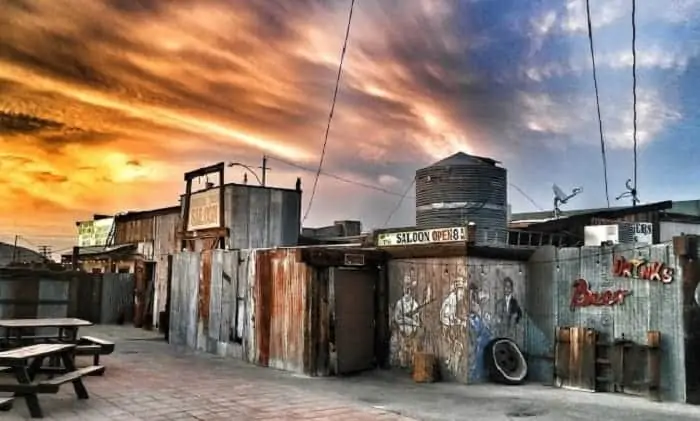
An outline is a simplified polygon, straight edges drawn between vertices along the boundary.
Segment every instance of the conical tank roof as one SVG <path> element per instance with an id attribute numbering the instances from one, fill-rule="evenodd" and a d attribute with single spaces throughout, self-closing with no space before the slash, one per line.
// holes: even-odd
<path id="1" fill-rule="evenodd" d="M 437 162 L 430 165 L 425 168 L 438 167 L 456 166 L 465 165 L 486 164 L 491 165 L 495 165 L 498 161 L 488 158 L 471 155 L 463 152 L 458 152 Z"/>

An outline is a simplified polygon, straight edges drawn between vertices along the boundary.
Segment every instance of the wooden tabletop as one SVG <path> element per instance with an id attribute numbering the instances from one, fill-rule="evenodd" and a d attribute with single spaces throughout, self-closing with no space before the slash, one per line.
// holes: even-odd
<path id="1" fill-rule="evenodd" d="M 18 348 L 11 350 L 0 352 L 0 360 L 6 363 L 10 360 L 22 360 L 56 354 L 76 347 L 74 344 L 38 344 L 25 347 Z"/>
<path id="2" fill-rule="evenodd" d="M 44 327 L 67 328 L 90 326 L 94 324 L 85 320 L 74 318 L 38 318 L 36 319 L 10 319 L 0 320 L 0 328 L 40 328 Z"/>

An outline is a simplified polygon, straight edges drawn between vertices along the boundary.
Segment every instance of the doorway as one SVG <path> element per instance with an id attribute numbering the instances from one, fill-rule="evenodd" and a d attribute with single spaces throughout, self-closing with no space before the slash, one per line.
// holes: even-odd
<path id="1" fill-rule="evenodd" d="M 340 375 L 349 374 L 372 369 L 375 367 L 375 298 L 376 272 L 344 268 L 334 268 L 332 277 L 335 305 L 335 341 L 337 356 L 336 373 Z"/>

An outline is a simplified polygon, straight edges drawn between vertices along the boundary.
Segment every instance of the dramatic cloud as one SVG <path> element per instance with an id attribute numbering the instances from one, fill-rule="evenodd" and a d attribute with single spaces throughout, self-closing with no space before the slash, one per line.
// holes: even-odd
<path id="1" fill-rule="evenodd" d="M 225 159 L 255 166 L 263 153 L 271 156 L 270 182 L 290 188 L 299 175 L 308 191 L 313 179 L 313 167 L 317 164 L 328 116 L 350 2 L 341 0 L 255 1 L 194 0 L 177 2 L 114 0 L 8 0 L 0 3 L 0 166 L 0 215 L 1 235 L 30 226 L 26 235 L 72 235 L 73 221 L 93 214 L 175 204 L 182 187 L 182 172 Z M 357 2 L 340 91 L 330 134 L 327 160 L 321 184 L 308 225 L 327 223 L 334 219 L 359 218 L 369 226 L 381 225 L 399 198 L 385 191 L 404 192 L 416 168 L 459 150 L 493 156 L 513 165 L 525 185 L 531 176 L 516 165 L 526 155 L 541 156 L 541 148 L 553 153 L 569 145 L 596 148 L 597 134 L 583 0 L 529 2 L 517 1 L 428 1 L 373 0 Z M 700 1 L 639 1 L 641 72 L 639 105 L 640 141 L 647 146 L 685 116 L 684 105 L 658 81 L 681 77 L 697 57 L 698 45 L 684 40 L 700 10 Z M 629 1 L 591 0 L 601 72 L 601 87 L 606 136 L 612 148 L 631 147 Z M 410 193 L 393 222 L 410 223 L 412 197 Z M 229 179 L 239 181 L 242 174 L 233 170 Z M 517 192 L 513 200 L 530 205 Z"/>

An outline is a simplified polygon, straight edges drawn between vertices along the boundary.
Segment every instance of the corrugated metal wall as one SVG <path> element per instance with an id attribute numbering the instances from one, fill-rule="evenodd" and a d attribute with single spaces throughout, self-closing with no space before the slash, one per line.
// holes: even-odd
<path id="1" fill-rule="evenodd" d="M 552 247 L 542 247 L 525 263 L 473 258 L 432 258 L 391 260 L 388 265 L 390 293 L 391 359 L 392 366 L 411 367 L 414 352 L 432 352 L 439 358 L 444 376 L 464 382 L 477 382 L 485 379 L 482 350 L 491 338 L 506 336 L 515 340 L 528 355 L 530 380 L 547 383 L 553 380 L 555 333 L 556 326 L 579 326 L 595 328 L 611 340 L 623 337 L 645 345 L 647 330 L 661 331 L 662 356 L 662 399 L 683 402 L 685 393 L 684 352 L 682 313 L 682 274 L 670 245 L 663 244 L 639 248 L 620 244 L 613 249 L 594 247 L 556 249 Z M 645 259 L 650 262 L 662 262 L 675 271 L 674 280 L 669 283 L 613 276 L 613 262 L 616 257 Z M 621 305 L 570 308 L 574 281 L 585 278 L 593 291 L 626 289 L 632 292 Z M 512 279 L 514 295 L 523 315 L 518 322 L 504 307 L 505 278 Z"/>
<path id="2" fill-rule="evenodd" d="M 120 320 L 127 321 L 133 319 L 133 296 L 135 284 L 133 274 L 125 274 L 107 273 L 102 275 L 102 290 L 101 309 L 100 324 L 112 324 L 116 323 Z"/>
<path id="3" fill-rule="evenodd" d="M 497 337 L 510 337 L 522 347 L 525 342 L 527 315 L 523 306 L 526 301 L 526 264 L 490 259 L 460 257 L 456 258 L 420 258 L 391 260 L 388 265 L 391 336 L 391 362 L 393 366 L 410 367 L 415 352 L 429 352 L 435 354 L 440 362 L 443 376 L 467 383 L 483 381 L 486 376 L 483 355 L 484 349 L 490 340 Z M 506 292 L 512 290 L 510 305 L 506 305 Z"/>
<path id="4" fill-rule="evenodd" d="M 115 323 L 121 308 L 133 301 L 133 274 L 105 274 L 97 275 L 80 272 L 52 272 L 47 270 L 15 269 L 0 269 L 0 318 L 37 318 L 76 317 L 88 320 L 94 323 Z"/>
<path id="5" fill-rule="evenodd" d="M 305 372 L 304 356 L 306 351 L 305 338 L 308 334 L 307 301 L 307 293 L 311 270 L 300 259 L 301 252 L 297 249 L 281 249 L 277 250 L 262 250 L 257 252 L 256 263 L 259 276 L 256 289 L 256 336 L 260 351 L 259 364 L 279 369 L 301 373 Z"/>
<path id="6" fill-rule="evenodd" d="M 292 190 L 265 188 L 242 185 L 227 185 L 225 192 L 225 225 L 230 229 L 229 242 L 229 249 L 252 249 L 287 246 L 292 246 L 297 244 L 300 231 L 301 192 Z"/>
<path id="7" fill-rule="evenodd" d="M 159 215 L 155 218 L 154 257 L 157 263 L 155 271 L 154 314 L 154 326 L 158 325 L 158 316 L 160 311 L 164 311 L 167 298 L 167 285 L 169 269 L 168 266 L 168 255 L 172 255 L 177 252 L 178 248 L 177 235 L 177 230 L 180 223 L 180 217 L 179 213 Z"/>
<path id="8" fill-rule="evenodd" d="M 661 331 L 662 376 L 661 381 L 662 396 L 663 400 L 684 401 L 685 385 L 684 352 L 682 322 L 682 274 L 670 245 L 663 244 L 645 247 L 626 245 L 618 245 L 613 248 L 587 247 L 550 250 L 536 254 L 530 265 L 532 283 L 527 307 L 541 313 L 536 317 L 546 343 L 532 340 L 527 344 L 535 349 L 527 351 L 541 352 L 554 346 L 552 337 L 555 326 L 576 326 L 589 327 L 601 332 L 602 339 L 609 341 L 623 337 L 641 344 L 646 344 L 646 332 L 652 330 Z M 670 283 L 613 276 L 614 259 L 621 256 L 627 259 L 644 259 L 651 262 L 662 262 L 675 270 L 674 280 Z M 571 307 L 573 284 L 578 279 L 586 279 L 592 291 L 625 289 L 631 291 L 622 304 L 609 306 Z M 548 289 L 546 278 L 549 273 L 552 277 Z M 552 308 L 553 300 L 556 312 L 547 312 L 547 308 Z M 548 320 L 555 324 L 547 327 Z"/>
<path id="9" fill-rule="evenodd" d="M 310 324 L 317 322 L 309 315 L 308 286 L 311 281 L 313 270 L 300 261 L 300 251 L 293 249 L 276 249 L 278 250 L 181 252 L 176 254 L 173 260 L 172 298 L 170 320 L 170 342 L 176 345 L 220 355 L 243 358 L 252 363 L 300 373 L 312 374 L 314 346 L 309 346 Z M 201 271 L 208 271 L 208 287 L 202 281 L 207 278 Z M 201 311 L 203 305 L 207 305 L 206 312 Z M 208 293 L 202 294 L 202 288 L 206 288 Z M 210 264 L 202 264 L 210 258 Z"/>
<path id="10" fill-rule="evenodd" d="M 553 282 L 556 268 L 556 249 L 553 245 L 538 249 L 532 256 L 527 266 L 528 278 L 526 307 L 528 315 L 528 321 L 526 333 L 526 350 L 528 355 L 529 373 L 530 380 L 550 385 L 554 379 L 554 349 L 556 329 L 558 322 L 558 297 L 560 293 L 557 284 Z M 561 292 L 566 296 L 566 291 Z"/>

